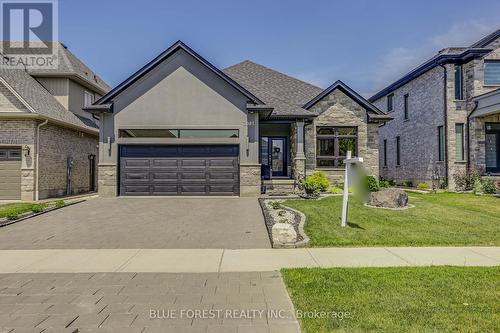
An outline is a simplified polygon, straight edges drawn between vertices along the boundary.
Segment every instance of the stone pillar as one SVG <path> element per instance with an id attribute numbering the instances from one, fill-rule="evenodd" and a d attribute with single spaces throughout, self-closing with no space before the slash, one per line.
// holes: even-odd
<path id="1" fill-rule="evenodd" d="M 115 197 L 118 195 L 117 172 L 117 166 L 114 164 L 98 164 L 98 193 L 100 197 Z"/>
<path id="2" fill-rule="evenodd" d="M 297 121 L 292 127 L 292 159 L 293 157 L 292 170 L 293 176 L 296 181 L 299 181 L 305 177 L 305 166 L 306 158 L 305 154 L 304 133 L 304 121 Z"/>
<path id="3" fill-rule="evenodd" d="M 260 196 L 261 192 L 261 164 L 240 164 L 240 196 L 245 197 L 243 196 L 252 197 L 256 197 Z"/>

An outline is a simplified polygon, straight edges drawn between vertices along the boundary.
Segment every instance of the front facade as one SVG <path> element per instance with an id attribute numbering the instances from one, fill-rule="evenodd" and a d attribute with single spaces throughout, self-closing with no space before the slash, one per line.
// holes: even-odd
<path id="1" fill-rule="evenodd" d="M 86 110 L 98 114 L 101 120 L 99 154 L 99 192 L 101 196 L 148 196 L 189 195 L 258 196 L 262 193 L 289 193 L 295 190 L 300 180 L 316 170 L 325 170 L 332 180 L 341 181 L 343 167 L 342 162 L 348 149 L 353 151 L 353 155 L 364 156 L 369 174 L 378 175 L 378 124 L 391 119 L 340 81 L 325 90 L 248 61 L 243 62 L 220 71 L 183 43 L 177 42 Z"/>
<path id="2" fill-rule="evenodd" d="M 477 100 L 480 96 L 496 90 L 500 87 L 500 29 L 468 47 L 448 48 L 440 51 L 436 56 L 370 98 L 376 106 L 393 116 L 394 120 L 380 127 L 380 176 L 386 179 L 393 180 L 398 184 L 413 185 L 424 182 L 436 187 L 447 187 L 451 190 L 455 189 L 453 175 L 468 168 L 477 168 L 486 174 L 498 174 L 500 170 L 500 161 L 497 140 L 500 117 L 498 111 L 478 112 L 477 107 Z"/>
<path id="3" fill-rule="evenodd" d="M 96 190 L 97 181 L 98 121 L 82 108 L 99 98 L 109 90 L 108 86 L 83 64 L 61 44 L 57 44 L 60 61 L 60 68 L 42 71 L 0 68 L 0 200 L 16 200 L 31 201 L 92 191 Z"/>

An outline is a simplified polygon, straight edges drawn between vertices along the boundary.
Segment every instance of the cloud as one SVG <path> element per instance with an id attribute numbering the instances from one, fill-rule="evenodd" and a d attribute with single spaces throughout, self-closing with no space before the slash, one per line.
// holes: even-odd
<path id="1" fill-rule="evenodd" d="M 373 91 L 378 91 L 393 82 L 419 65 L 431 57 L 440 50 L 447 47 L 460 46 L 467 46 L 478 40 L 495 29 L 497 25 L 472 20 L 453 25 L 445 32 L 431 37 L 416 47 L 400 47 L 389 50 L 376 68 L 373 81 Z"/>

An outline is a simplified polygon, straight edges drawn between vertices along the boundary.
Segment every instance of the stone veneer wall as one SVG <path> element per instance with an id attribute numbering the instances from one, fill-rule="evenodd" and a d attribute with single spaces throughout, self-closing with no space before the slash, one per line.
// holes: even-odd
<path id="1" fill-rule="evenodd" d="M 117 166 L 113 164 L 98 164 L 98 192 L 100 197 L 115 197 L 118 195 L 117 172 Z"/>
<path id="2" fill-rule="evenodd" d="M 67 160 L 70 156 L 73 160 L 73 166 L 71 174 L 71 194 L 83 193 L 89 191 L 90 180 L 89 178 L 90 162 L 88 156 L 92 154 L 97 156 L 98 152 L 98 139 L 97 135 L 93 135 L 54 125 L 50 123 L 40 128 L 40 150 L 39 154 L 40 158 L 39 167 L 39 199 L 67 195 Z"/>
<path id="3" fill-rule="evenodd" d="M 316 170 L 321 170 L 325 172 L 332 182 L 343 182 L 344 169 L 322 169 L 316 168 L 316 126 L 356 126 L 358 130 L 358 150 L 357 155 L 364 158 L 364 166 L 368 174 L 378 177 L 379 173 L 378 138 L 378 123 L 367 123 L 367 111 L 348 96 L 338 89 L 336 89 L 323 99 L 311 108 L 311 111 L 321 113 L 313 122 L 305 126 L 306 173 L 310 174 Z"/>
<path id="4" fill-rule="evenodd" d="M 261 164 L 240 164 L 240 196 L 260 196 L 261 190 Z"/>
<path id="5" fill-rule="evenodd" d="M 26 156 L 22 153 L 21 176 L 21 200 L 26 201 L 31 201 L 35 199 L 34 195 L 35 185 L 34 181 L 35 173 L 35 130 L 36 122 L 33 120 L 0 120 L 0 147 L 16 147 L 23 148 L 24 146 L 28 146 L 30 150 L 30 155 Z"/>

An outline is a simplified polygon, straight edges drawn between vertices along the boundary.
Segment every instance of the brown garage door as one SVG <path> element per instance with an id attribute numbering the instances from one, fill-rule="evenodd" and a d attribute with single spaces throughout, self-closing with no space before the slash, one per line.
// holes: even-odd
<path id="1" fill-rule="evenodd" d="M 21 148 L 0 148 L 0 200 L 21 200 Z"/>
<path id="2" fill-rule="evenodd" d="M 128 145 L 120 147 L 120 195 L 126 196 L 173 195 L 239 195 L 239 181 L 238 146 L 226 145 L 195 145 L 173 146 L 155 146 Z"/>

